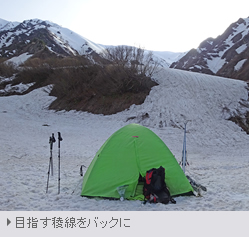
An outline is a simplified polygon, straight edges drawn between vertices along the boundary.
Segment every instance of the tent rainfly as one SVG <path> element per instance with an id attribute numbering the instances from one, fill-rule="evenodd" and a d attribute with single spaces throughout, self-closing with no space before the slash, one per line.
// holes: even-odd
<path id="1" fill-rule="evenodd" d="M 145 177 L 147 171 L 153 168 L 158 168 L 162 165 L 165 169 L 165 181 L 172 196 L 187 194 L 193 192 L 193 189 L 177 161 L 169 149 L 161 139 L 156 134 L 146 127 L 136 124 L 128 124 L 111 135 L 97 152 L 86 172 L 83 181 L 81 196 L 94 197 L 120 198 L 120 194 L 117 189 L 122 186 L 126 187 L 124 198 L 129 199 L 140 200 L 144 200 L 143 191 L 143 184 L 139 182 L 139 177 Z"/>

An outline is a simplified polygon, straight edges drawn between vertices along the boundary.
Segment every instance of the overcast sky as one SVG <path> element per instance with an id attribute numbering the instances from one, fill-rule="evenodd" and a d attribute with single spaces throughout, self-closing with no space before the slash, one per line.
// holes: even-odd
<path id="1" fill-rule="evenodd" d="M 43 20 L 48 20 L 67 28 L 83 36 L 96 43 L 108 45 L 123 45 L 140 46 L 149 50 L 180 52 L 188 51 L 192 48 L 197 48 L 202 41 L 209 37 L 214 38 L 223 33 L 230 24 L 236 21 L 240 18 L 245 18 L 249 17 L 249 13 L 248 8 L 249 4 L 248 0 L 238 0 L 234 1 L 220 0 L 211 0 L 207 1 L 195 0 L 154 0 L 152 1 L 144 0 L 43 0 L 0 0 L 0 18 L 10 21 L 16 21 L 21 22 L 25 20 L 37 18 Z"/>

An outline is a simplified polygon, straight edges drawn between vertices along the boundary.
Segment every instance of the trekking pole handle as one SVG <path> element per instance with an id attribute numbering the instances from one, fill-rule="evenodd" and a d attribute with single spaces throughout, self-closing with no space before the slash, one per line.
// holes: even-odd
<path id="1" fill-rule="evenodd" d="M 54 133 L 51 134 L 53 135 L 49 138 L 50 148 L 52 151 L 53 143 L 57 142 L 56 141 L 54 135 Z"/>
<path id="2" fill-rule="evenodd" d="M 58 144 L 58 148 L 60 148 L 60 143 L 63 139 L 62 140 L 61 134 L 62 133 L 58 132 L 58 142 L 59 140 Z"/>
<path id="3" fill-rule="evenodd" d="M 52 143 L 55 143 L 56 141 L 54 135 L 54 133 L 52 133 L 52 138 L 51 136 L 52 140 Z"/>
<path id="4" fill-rule="evenodd" d="M 62 133 L 58 132 L 58 140 L 61 141 L 63 140 L 61 136 L 61 134 Z"/>

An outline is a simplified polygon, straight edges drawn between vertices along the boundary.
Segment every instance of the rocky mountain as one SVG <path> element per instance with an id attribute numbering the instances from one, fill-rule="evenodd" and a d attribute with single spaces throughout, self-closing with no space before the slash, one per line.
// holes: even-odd
<path id="1" fill-rule="evenodd" d="M 87 54 L 94 52 L 100 53 L 104 49 L 100 45 L 96 44 L 72 31 L 66 28 L 64 28 L 54 23 L 47 21 L 43 21 L 38 19 L 26 20 L 21 23 L 15 22 L 10 22 L 0 19 L 0 57 L 10 58 L 16 56 L 18 56 L 24 53 L 33 54 L 40 52 L 43 50 L 53 54 L 68 56 L 72 55 Z"/>
<path id="2" fill-rule="evenodd" d="M 249 77 L 249 22 L 249 18 L 241 19 L 236 22 L 230 25 L 223 34 L 214 39 L 215 38 L 209 38 L 205 40 L 201 43 L 197 49 L 192 49 L 184 56 L 179 60 L 173 63 L 170 67 L 172 68 L 214 75 L 243 80 L 247 81 Z"/>

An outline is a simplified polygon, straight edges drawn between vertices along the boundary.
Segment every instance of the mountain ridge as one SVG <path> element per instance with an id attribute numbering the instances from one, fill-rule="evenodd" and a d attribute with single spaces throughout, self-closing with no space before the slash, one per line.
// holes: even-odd
<path id="1" fill-rule="evenodd" d="M 65 56 L 71 56 L 89 54 L 95 52 L 99 55 L 107 47 L 117 47 L 115 46 L 98 44 L 76 33 L 53 22 L 36 19 L 26 20 L 22 22 L 11 22 L 1 19 L 0 20 L 0 57 L 12 58 L 24 53 L 34 54 L 43 49 L 43 50 L 48 49 L 50 53 Z M 158 51 L 146 50 L 147 52 L 152 51 L 156 59 L 160 60 L 161 66 L 164 67 L 168 67 L 176 60 L 187 52 L 179 53 L 164 51 Z"/>
<path id="2" fill-rule="evenodd" d="M 81 54 L 85 54 L 90 53 L 94 51 L 100 53 L 103 49 L 103 48 L 82 36 L 81 36 L 74 32 L 69 29 L 60 26 L 56 24 L 49 21 L 45 21 L 38 19 L 25 20 L 21 23 L 17 23 L 7 22 L 5 20 L 1 19 L 0 23 L 2 27 L 0 29 L 0 56 L 10 58 L 19 54 L 23 53 L 21 49 L 24 49 L 31 45 L 37 43 L 34 41 L 40 41 L 41 44 L 43 44 L 43 48 L 47 47 L 52 53 L 60 54 L 66 56 L 73 56 Z M 36 52 L 30 51 L 31 54 Z"/>
<path id="3" fill-rule="evenodd" d="M 201 43 L 197 49 L 192 49 L 184 56 L 179 60 L 171 64 L 170 68 L 172 68 L 214 75 L 237 79 L 246 80 L 249 74 L 249 61 L 247 60 L 249 57 L 249 18 L 240 18 L 239 20 L 231 24 L 224 32 L 224 33 L 215 38 L 208 38 Z"/>

